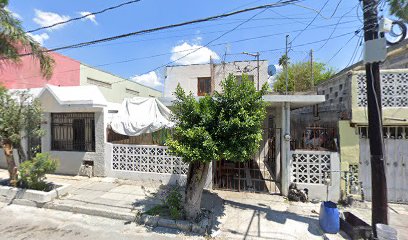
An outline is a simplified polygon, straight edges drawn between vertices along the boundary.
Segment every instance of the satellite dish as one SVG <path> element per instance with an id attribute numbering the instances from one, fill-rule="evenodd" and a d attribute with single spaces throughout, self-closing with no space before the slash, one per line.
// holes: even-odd
<path id="1" fill-rule="evenodd" d="M 275 75 L 277 71 L 276 67 L 274 66 L 276 65 L 269 65 L 268 68 L 268 75 L 271 76 Z"/>

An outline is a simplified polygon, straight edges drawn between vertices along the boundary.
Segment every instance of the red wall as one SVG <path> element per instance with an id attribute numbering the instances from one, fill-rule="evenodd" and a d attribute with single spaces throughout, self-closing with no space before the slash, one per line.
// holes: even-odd
<path id="1" fill-rule="evenodd" d="M 22 57 L 21 62 L 17 64 L 8 62 L 0 62 L 0 83 L 9 89 L 34 88 L 42 87 L 46 84 L 50 84 L 58 86 L 78 86 L 80 83 L 80 62 L 57 53 L 50 53 L 54 60 L 55 61 L 54 72 L 51 78 L 47 80 L 41 76 L 39 62 L 30 56 Z"/>

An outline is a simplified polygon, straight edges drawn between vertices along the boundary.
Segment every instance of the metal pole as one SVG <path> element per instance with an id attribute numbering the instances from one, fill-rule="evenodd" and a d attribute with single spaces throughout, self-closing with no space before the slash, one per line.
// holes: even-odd
<path id="1" fill-rule="evenodd" d="M 388 224 L 387 199 L 387 188 L 385 171 L 384 166 L 383 142 L 382 121 L 381 86 L 379 66 L 379 62 L 375 63 L 366 63 L 367 93 L 368 119 L 369 129 L 368 127 L 371 159 L 371 173 L 372 195 L 372 227 L 375 237 L 377 236 L 376 229 L 376 223 Z M 364 37 L 366 42 L 378 38 L 378 23 L 377 14 L 378 0 L 363 0 L 364 24 Z"/>
<path id="2" fill-rule="evenodd" d="M 313 58 L 313 49 L 310 50 L 311 66 L 311 86 L 313 90 L 314 84 L 314 73 Z"/>
<path id="3" fill-rule="evenodd" d="M 286 42 L 285 59 L 286 59 L 285 62 L 285 69 L 286 73 L 285 74 L 286 76 L 285 81 L 286 89 L 285 93 L 287 96 L 288 92 L 288 41 L 289 35 L 286 35 Z"/>
<path id="4" fill-rule="evenodd" d="M 261 78 L 259 77 L 260 69 L 259 70 L 260 65 L 259 67 L 260 63 L 259 65 L 260 53 L 258 52 L 256 53 L 257 65 L 257 89 L 259 92 L 259 82 L 260 84 L 259 79 Z"/>

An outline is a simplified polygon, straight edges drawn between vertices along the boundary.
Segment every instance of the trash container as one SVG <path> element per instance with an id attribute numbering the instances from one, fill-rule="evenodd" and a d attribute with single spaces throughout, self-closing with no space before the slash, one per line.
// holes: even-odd
<path id="1" fill-rule="evenodd" d="M 393 228 L 387 225 L 381 224 L 376 224 L 377 236 L 378 239 L 381 240 L 398 240 L 397 233 L 397 231 Z"/>
<path id="2" fill-rule="evenodd" d="M 330 233 L 334 234 L 339 232 L 340 228 L 339 212 L 337 206 L 334 202 L 328 201 L 326 201 L 321 203 L 319 218 L 319 223 L 322 230 L 326 233 Z"/>

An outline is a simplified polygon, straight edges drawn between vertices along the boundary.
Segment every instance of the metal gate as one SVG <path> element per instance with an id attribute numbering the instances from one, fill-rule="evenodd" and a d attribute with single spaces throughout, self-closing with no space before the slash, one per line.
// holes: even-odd
<path id="1" fill-rule="evenodd" d="M 408 203 L 408 139 L 394 139 L 389 138 L 384 139 L 385 153 L 384 151 L 385 161 L 385 167 L 387 183 L 388 197 L 388 202 L 401 202 Z M 362 182 L 362 186 L 367 200 L 371 200 L 371 173 L 370 154 L 369 139 L 365 138 L 360 138 L 360 150 L 359 181 Z"/>
<path id="2" fill-rule="evenodd" d="M 276 146 L 280 149 L 281 133 L 280 129 L 274 128 L 265 129 L 265 137 L 258 152 L 254 158 L 246 162 L 241 163 L 229 161 L 218 161 L 213 163 L 213 188 L 218 189 L 236 191 L 262 192 L 275 193 L 280 193 L 277 184 L 281 181 L 277 181 L 275 176 L 277 164 L 277 161 L 280 161 L 280 155 L 276 153 Z"/>

